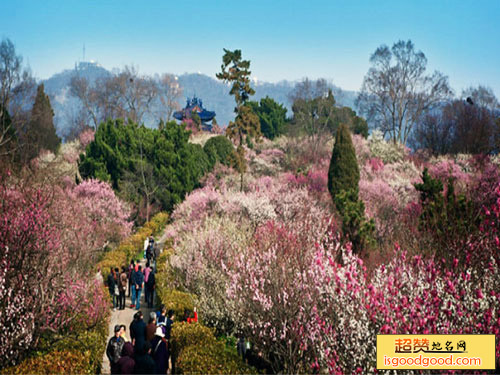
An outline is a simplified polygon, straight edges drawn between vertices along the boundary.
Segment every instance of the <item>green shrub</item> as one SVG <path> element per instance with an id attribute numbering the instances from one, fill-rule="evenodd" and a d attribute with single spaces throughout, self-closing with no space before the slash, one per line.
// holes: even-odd
<path id="1" fill-rule="evenodd" d="M 174 356 L 177 360 L 177 368 L 179 373 L 190 374 L 230 374 L 245 373 L 243 374 L 255 373 L 255 370 L 244 364 L 242 360 L 238 356 L 234 348 L 228 349 L 224 342 L 215 340 L 214 330 L 198 323 L 190 323 L 183 322 L 174 324 L 172 329 L 171 336 L 172 348 Z"/>
<path id="2" fill-rule="evenodd" d="M 164 249 L 160 256 L 158 257 L 157 262 L 156 290 L 159 299 L 165 301 L 167 294 L 174 284 L 175 280 L 172 270 L 169 263 L 170 257 L 174 254 L 174 250 L 171 248 L 167 249 Z"/>
<path id="3" fill-rule="evenodd" d="M 194 345 L 200 347 L 204 347 L 212 345 L 216 343 L 216 341 L 213 330 L 199 323 L 177 322 L 173 324 L 171 334 L 171 340 L 173 347 L 173 352 L 175 357 L 178 357 L 179 353 L 186 348 Z"/>
<path id="4" fill-rule="evenodd" d="M 70 351 L 66 350 L 64 351 L 54 351 L 39 357 L 28 358 L 17 366 L 8 368 L 2 370 L 2 374 L 87 374 L 94 374 L 95 372 L 89 366 L 89 352 Z"/>
<path id="5" fill-rule="evenodd" d="M 193 295 L 188 293 L 183 292 L 173 289 L 168 289 L 166 290 L 162 289 L 157 291 L 158 297 L 163 305 L 164 304 L 168 310 L 172 309 L 174 311 L 177 321 L 183 318 L 185 310 L 192 312 L 194 308 L 194 301 L 195 299 Z M 160 274 L 157 278 L 161 278 Z"/>
<path id="6" fill-rule="evenodd" d="M 222 164 L 229 166 L 231 164 L 232 156 L 234 152 L 234 147 L 231 141 L 226 137 L 222 135 L 210 138 L 205 144 L 203 149 L 207 155 L 210 162 L 212 166 L 219 162 Z"/>
<path id="7" fill-rule="evenodd" d="M 181 351 L 177 360 L 176 368 L 180 374 L 256 374 L 256 370 L 248 366 L 236 354 L 226 351 L 223 342 L 215 342 L 207 345 L 192 345 L 185 348 Z"/>
<path id="8" fill-rule="evenodd" d="M 189 148 L 191 152 L 197 161 L 194 166 L 194 170 L 193 172 L 197 179 L 200 179 L 204 174 L 208 172 L 212 169 L 214 165 L 211 161 L 206 152 L 202 146 L 198 144 L 194 144 L 190 143 Z"/>

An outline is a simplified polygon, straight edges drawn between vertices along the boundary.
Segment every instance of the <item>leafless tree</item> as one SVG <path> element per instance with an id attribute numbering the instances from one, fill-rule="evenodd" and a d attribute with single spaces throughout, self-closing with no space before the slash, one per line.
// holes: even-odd
<path id="1" fill-rule="evenodd" d="M 160 102 L 161 106 L 157 114 L 158 118 L 165 120 L 166 122 L 171 121 L 174 111 L 181 109 L 180 105 L 178 101 L 182 96 L 183 91 L 179 84 L 177 79 L 174 75 L 168 74 L 164 74 L 159 78 L 158 87 L 158 98 Z"/>
<path id="2" fill-rule="evenodd" d="M 34 91 L 36 87 L 36 83 L 31 74 L 29 69 L 22 69 L 22 57 L 16 53 L 14 44 L 8 39 L 3 39 L 0 45 L 0 147 L 3 153 L 8 153 L 16 149 L 11 145 L 19 128 L 28 121 L 29 115 L 30 105 L 34 98 Z M 8 110 L 9 116 L 5 115 Z M 3 147 L 9 145 L 9 147 Z"/>
<path id="3" fill-rule="evenodd" d="M 156 84 L 152 78 L 145 76 L 140 76 L 136 68 L 130 67 L 125 67 L 125 69 L 117 74 L 107 78 L 99 80 L 92 84 L 85 78 L 77 76 L 73 77 L 70 84 L 71 94 L 79 99 L 91 125 L 96 129 L 100 122 L 113 118 L 122 118 L 129 119 L 137 123 L 142 123 L 146 114 L 151 113 L 151 106 L 157 96 L 158 90 Z"/>
<path id="4" fill-rule="evenodd" d="M 441 103 L 447 101 L 452 94 L 447 77 L 437 71 L 430 75 L 425 75 L 427 60 L 423 52 L 415 50 L 412 41 L 399 41 L 390 48 L 385 45 L 379 46 L 370 58 L 372 66 L 364 78 L 360 94 L 357 99 L 357 106 L 370 122 L 380 128 L 384 133 L 389 135 L 392 141 L 406 144 L 411 131 L 415 124 L 421 120 L 425 113 Z"/>
<path id="5" fill-rule="evenodd" d="M 96 129 L 99 123 L 104 120 L 102 96 L 97 87 L 93 87 L 85 77 L 75 76 L 70 80 L 70 93 L 75 97 L 79 99 L 81 103 L 83 111 L 86 115 L 88 124 L 92 126 Z"/>
<path id="6" fill-rule="evenodd" d="M 315 81 L 313 81 L 306 77 L 296 84 L 293 90 L 289 93 L 288 98 L 292 104 L 297 100 L 301 99 L 304 100 L 311 100 L 320 97 L 325 97 L 328 95 L 328 91 L 332 88 L 328 83 L 326 79 L 322 78 Z"/>
<path id="7" fill-rule="evenodd" d="M 133 67 L 126 66 L 124 70 L 116 77 L 111 79 L 117 82 L 116 86 L 120 89 L 121 98 L 123 106 L 122 107 L 128 118 L 137 123 L 142 123 L 145 115 L 151 112 L 151 106 L 158 94 L 158 90 L 154 80 L 150 77 L 144 76 L 140 76 L 137 69 Z"/>
<path id="8" fill-rule="evenodd" d="M 319 148 L 332 137 L 332 123 L 337 112 L 335 105 L 335 101 L 331 87 L 325 79 L 319 79 L 316 81 L 312 81 L 306 78 L 297 84 L 293 91 L 289 94 L 289 98 L 292 102 L 293 117 L 291 125 L 292 134 L 300 134 L 305 132 L 308 137 L 308 143 L 311 153 L 316 154 Z"/>
<path id="9" fill-rule="evenodd" d="M 435 113 L 426 115 L 423 121 L 416 125 L 414 134 L 415 146 L 419 148 L 424 148 L 435 154 L 458 153 L 467 153 L 472 154 L 489 153 L 498 150 L 500 135 L 500 128 L 495 122 L 495 117 L 494 113 L 484 106 L 476 105 L 476 101 L 472 100 L 472 104 L 465 100 L 454 100 Z"/>
<path id="10" fill-rule="evenodd" d="M 493 91 L 490 87 L 479 85 L 476 87 L 469 87 L 462 91 L 462 99 L 465 100 L 470 97 L 474 105 L 485 108 L 491 111 L 496 111 L 494 110 L 500 109 L 500 104 Z"/>

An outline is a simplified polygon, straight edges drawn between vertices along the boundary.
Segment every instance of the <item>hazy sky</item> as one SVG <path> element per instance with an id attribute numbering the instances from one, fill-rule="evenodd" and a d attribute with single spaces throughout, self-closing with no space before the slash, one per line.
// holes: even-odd
<path id="1" fill-rule="evenodd" d="M 86 60 L 96 60 L 107 69 L 133 64 L 143 73 L 170 73 L 199 72 L 212 76 L 220 69 L 223 48 L 242 49 L 243 57 L 251 60 L 252 75 L 260 80 L 273 81 L 325 77 L 344 89 L 358 90 L 369 67 L 369 56 L 381 44 L 391 45 L 399 39 L 411 39 L 417 48 L 424 52 L 428 60 L 428 70 L 437 69 L 449 76 L 450 83 L 458 94 L 465 86 L 483 84 L 491 87 L 500 98 L 500 0 L 482 1 L 406 0 L 388 1 L 378 0 L 272 1 L 151 1 L 100 1 L 0 0 L 0 38 L 10 38 L 38 78 L 47 78 L 56 73 L 74 66 L 75 62 L 82 59 L 82 46 L 86 45 Z"/>

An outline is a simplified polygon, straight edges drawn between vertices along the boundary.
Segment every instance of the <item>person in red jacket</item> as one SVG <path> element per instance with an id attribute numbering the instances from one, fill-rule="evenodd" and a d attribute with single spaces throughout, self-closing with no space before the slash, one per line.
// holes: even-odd
<path id="1" fill-rule="evenodd" d="M 190 323 L 194 323 L 198 322 L 198 318 L 197 309 L 198 308 L 194 307 L 194 317 L 192 317 L 188 315 L 187 318 L 187 322 Z M 188 313 L 189 315 L 189 312 Z"/>

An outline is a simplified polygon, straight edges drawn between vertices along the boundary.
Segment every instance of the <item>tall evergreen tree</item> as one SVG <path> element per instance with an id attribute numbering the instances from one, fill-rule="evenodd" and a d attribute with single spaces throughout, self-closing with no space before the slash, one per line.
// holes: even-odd
<path id="1" fill-rule="evenodd" d="M 217 78 L 225 82 L 232 84 L 230 94 L 234 96 L 236 104 L 235 110 L 236 116 L 235 121 L 230 122 L 226 130 L 226 135 L 238 142 L 237 150 L 235 155 L 236 159 L 234 163 L 240 175 L 240 189 L 243 190 L 243 180 L 246 167 L 245 151 L 243 145 L 249 142 L 251 138 L 259 138 L 261 134 L 259 118 L 247 104 L 248 98 L 256 92 L 253 89 L 250 85 L 250 60 L 242 60 L 241 50 L 237 50 L 231 51 L 224 49 L 223 63 L 221 67 L 221 73 L 216 74 Z"/>
<path id="2" fill-rule="evenodd" d="M 341 124 L 337 132 L 335 143 L 332 154 L 328 177 L 328 189 L 333 198 L 342 191 L 354 190 L 356 199 L 358 198 L 358 187 L 360 175 L 355 152 L 349 130 L 345 124 Z"/>
<path id="3" fill-rule="evenodd" d="M 342 123 L 337 131 L 336 138 L 329 169 L 328 182 L 328 188 L 337 209 L 342 219 L 342 232 L 347 235 L 353 246 L 353 251 L 360 253 L 369 246 L 372 241 L 373 233 L 375 228 L 373 220 L 367 220 L 365 216 L 365 210 L 364 203 L 358 197 L 358 187 L 360 175 L 355 152 L 352 142 L 351 136 L 347 126 Z"/>
<path id="4" fill-rule="evenodd" d="M 57 136 L 55 127 L 53 121 L 54 112 L 51 106 L 49 97 L 44 93 L 44 85 L 40 84 L 37 89 L 37 92 L 31 114 L 30 120 L 24 135 L 26 141 L 25 150 L 25 156 L 26 160 L 30 160 L 36 157 L 42 149 L 51 151 L 55 153 L 61 143 L 61 139 Z"/>

